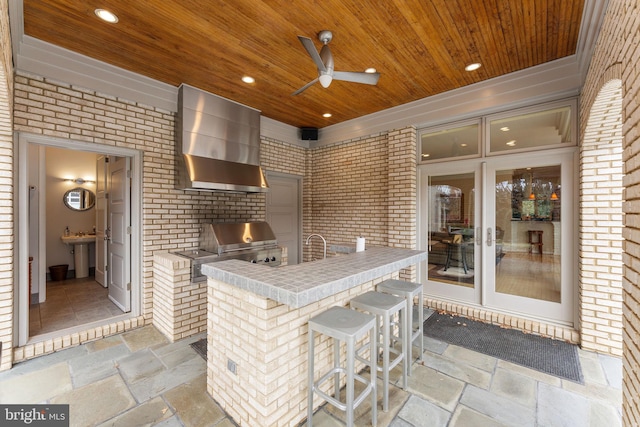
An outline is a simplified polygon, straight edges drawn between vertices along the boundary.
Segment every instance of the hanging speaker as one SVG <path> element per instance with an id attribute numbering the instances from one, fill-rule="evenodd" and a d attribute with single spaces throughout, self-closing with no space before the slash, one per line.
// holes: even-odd
<path id="1" fill-rule="evenodd" d="M 318 140 L 318 128 L 306 127 L 302 127 L 301 130 L 301 139 L 304 140 L 311 140 L 315 141 Z"/>

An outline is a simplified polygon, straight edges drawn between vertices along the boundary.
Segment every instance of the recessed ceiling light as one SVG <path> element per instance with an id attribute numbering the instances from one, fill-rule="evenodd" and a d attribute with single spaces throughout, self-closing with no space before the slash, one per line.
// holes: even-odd
<path id="1" fill-rule="evenodd" d="M 113 13 L 107 10 L 103 9 L 95 9 L 94 13 L 101 19 L 109 23 L 117 23 L 118 21 L 118 17 Z"/>
<path id="2" fill-rule="evenodd" d="M 247 76 L 243 76 L 242 79 L 242 81 L 248 84 L 252 84 L 255 83 L 255 79 L 253 77 Z"/>
<path id="3" fill-rule="evenodd" d="M 507 146 L 511 146 L 512 147 L 516 145 L 516 140 L 510 140 L 512 141 L 508 141 L 506 144 Z"/>
<path id="4" fill-rule="evenodd" d="M 478 69 L 482 66 L 481 65 L 480 63 L 472 63 L 468 65 L 465 68 L 466 71 L 473 71 Z"/>
<path id="5" fill-rule="evenodd" d="M 376 69 L 372 67 L 365 69 L 365 73 L 376 73 Z"/>
<path id="6" fill-rule="evenodd" d="M 462 143 L 461 146 L 462 147 L 467 147 L 467 144 L 466 143 Z"/>
<path id="7" fill-rule="evenodd" d="M 506 132 L 510 130 L 510 128 L 506 126 L 505 127 L 501 127 L 500 130 L 504 132 Z"/>
<path id="8" fill-rule="evenodd" d="M 332 116 L 332 114 L 330 113 L 325 113 L 324 112 L 323 117 L 328 118 Z"/>
<path id="9" fill-rule="evenodd" d="M 428 154 L 422 154 L 422 158 L 427 158 L 431 155 L 427 153 Z"/>

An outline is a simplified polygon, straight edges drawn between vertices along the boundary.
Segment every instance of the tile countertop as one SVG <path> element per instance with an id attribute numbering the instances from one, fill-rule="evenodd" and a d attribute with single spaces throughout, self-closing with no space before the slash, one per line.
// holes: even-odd
<path id="1" fill-rule="evenodd" d="M 263 264 L 254 264 L 239 260 L 222 261 L 203 265 L 202 272 L 209 277 L 268 298 L 295 308 L 299 308 L 372 280 L 426 260 L 428 252 L 386 247 L 369 247 L 363 252 L 357 252 L 316 261 L 278 267 L 270 267 Z"/>

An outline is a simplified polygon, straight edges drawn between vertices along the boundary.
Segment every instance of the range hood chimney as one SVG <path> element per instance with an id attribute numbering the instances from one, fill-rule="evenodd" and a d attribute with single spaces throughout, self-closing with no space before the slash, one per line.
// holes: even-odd
<path id="1" fill-rule="evenodd" d="M 178 113 L 176 123 L 176 154 L 175 185 L 177 189 L 205 191 L 227 191 L 251 193 L 268 191 L 267 181 L 260 166 L 260 111 L 251 108 L 187 85 L 183 84 L 179 87 L 178 100 Z"/>

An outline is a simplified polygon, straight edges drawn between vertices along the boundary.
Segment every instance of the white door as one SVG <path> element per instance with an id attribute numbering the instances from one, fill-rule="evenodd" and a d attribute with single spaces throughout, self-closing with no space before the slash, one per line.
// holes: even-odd
<path id="1" fill-rule="evenodd" d="M 574 152 L 510 157 L 508 162 L 492 159 L 486 163 L 486 188 L 484 233 L 482 243 L 484 248 L 487 283 L 484 303 L 488 306 L 522 313 L 528 316 L 543 317 L 566 323 L 573 321 L 577 263 L 575 231 L 577 198 L 574 189 Z"/>
<path id="2" fill-rule="evenodd" d="M 108 164 L 108 157 L 103 155 L 97 157 L 96 171 L 97 169 L 96 190 L 96 258 L 95 280 L 105 288 L 108 284 L 107 270 L 108 250 L 108 241 L 106 235 L 107 228 L 108 200 L 107 176 Z"/>
<path id="3" fill-rule="evenodd" d="M 131 307 L 131 274 L 130 270 L 131 250 L 131 236 L 129 207 L 130 191 L 130 180 L 129 176 L 130 162 L 129 157 L 118 157 L 109 162 L 109 194 L 108 231 L 109 241 L 108 262 L 109 298 L 121 309 L 125 312 L 129 312 Z"/>
<path id="4" fill-rule="evenodd" d="M 573 322 L 576 260 L 575 247 L 575 174 L 573 152 L 560 151 L 553 153 L 502 156 L 479 160 L 453 162 L 421 167 L 420 224 L 421 245 L 428 251 L 427 267 L 421 269 L 421 279 L 425 286 L 425 293 L 448 300 L 453 300 L 534 318 L 547 319 L 569 324 Z"/>
<path id="5" fill-rule="evenodd" d="M 288 255 L 288 264 L 292 265 L 300 263 L 301 241 L 300 194 L 301 190 L 301 178 L 297 176 L 270 173 L 268 176 L 269 190 L 266 197 L 266 219 L 272 228 L 275 234 L 279 245 L 287 247 Z"/>
<path id="6" fill-rule="evenodd" d="M 430 165 L 421 175 L 421 227 L 424 247 L 428 252 L 427 266 L 423 270 L 423 281 L 427 283 L 425 291 L 434 296 L 476 303 L 480 298 L 480 282 L 482 267 L 475 237 L 480 219 L 480 212 L 476 207 L 480 202 L 480 170 L 477 162 L 458 162 L 454 165 L 450 164 Z"/>

